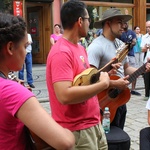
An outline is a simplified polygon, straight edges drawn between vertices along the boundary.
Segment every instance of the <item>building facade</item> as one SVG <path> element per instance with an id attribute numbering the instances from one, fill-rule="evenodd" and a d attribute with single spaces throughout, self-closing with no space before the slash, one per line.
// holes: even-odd
<path id="1" fill-rule="evenodd" d="M 22 4 L 21 12 L 27 23 L 27 28 L 29 33 L 30 32 L 32 36 L 33 40 L 33 46 L 32 44 L 33 50 L 32 54 L 33 56 L 33 63 L 46 63 L 46 59 L 51 46 L 50 41 L 50 36 L 53 32 L 53 28 L 54 24 L 61 24 L 60 17 L 60 9 L 63 3 L 67 1 L 68 0 L 12 0 L 2 0 L 4 1 L 0 1 L 0 11 L 5 11 L 13 14 L 15 9 L 13 3 L 16 2 L 21 2 Z M 80 0 L 82 1 L 87 5 L 90 10 L 92 9 L 92 11 L 90 11 L 90 16 L 94 18 L 92 18 L 93 22 L 99 20 L 102 16 L 103 11 L 111 7 L 116 7 L 121 9 L 122 13 L 127 14 L 133 15 L 133 19 L 129 21 L 129 25 L 130 29 L 134 29 L 132 28 L 137 25 L 141 28 L 141 33 L 145 34 L 146 33 L 145 22 L 150 19 L 150 0 L 96 0 Z M 16 8 L 16 13 L 18 13 L 18 8 Z M 92 23 L 90 27 L 91 29 L 92 27 Z"/>
<path id="2" fill-rule="evenodd" d="M 22 16 L 25 20 L 27 24 L 27 29 L 30 34 L 31 34 L 33 42 L 32 47 L 32 53 L 33 63 L 46 63 L 46 59 L 49 52 L 51 46 L 50 43 L 50 34 L 53 33 L 53 24 L 58 23 L 60 23 L 60 17 L 57 17 L 57 14 L 59 10 L 60 12 L 60 7 L 58 3 L 57 3 L 59 0 L 13 0 L 2 0 L 4 1 L 0 1 L 0 11 L 5 12 L 11 13 L 15 15 L 19 15 Z M 53 14 L 56 14 L 54 18 L 53 15 Z M 55 9 L 56 6 L 59 9 Z"/>
<path id="3" fill-rule="evenodd" d="M 33 63 L 44 63 L 46 62 L 46 58 L 48 54 L 50 47 L 50 42 L 49 37 L 52 32 L 52 25 L 53 23 L 51 22 L 52 18 L 52 1 L 41 2 L 37 2 L 31 1 L 27 0 L 29 1 L 24 1 L 24 17 L 26 21 L 27 25 L 27 29 L 28 31 L 31 35 L 33 40 L 32 49 Z"/>

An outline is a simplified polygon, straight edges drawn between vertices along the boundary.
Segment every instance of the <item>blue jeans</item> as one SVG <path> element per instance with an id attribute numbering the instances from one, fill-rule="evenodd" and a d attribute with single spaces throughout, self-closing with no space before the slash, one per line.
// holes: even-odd
<path id="1" fill-rule="evenodd" d="M 32 70 L 32 54 L 31 53 L 27 53 L 26 55 L 25 62 L 26 68 L 27 78 L 27 82 L 28 84 L 32 84 L 33 83 Z M 18 74 L 19 78 L 19 79 L 24 80 L 24 64 L 23 67 L 19 72 Z"/>

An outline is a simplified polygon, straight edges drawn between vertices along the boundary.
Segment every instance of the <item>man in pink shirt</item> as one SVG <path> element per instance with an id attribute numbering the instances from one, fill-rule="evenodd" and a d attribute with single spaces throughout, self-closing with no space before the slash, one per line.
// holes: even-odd
<path id="1" fill-rule="evenodd" d="M 50 100 L 50 104 L 53 118 L 62 126 L 72 131 L 75 136 L 76 144 L 73 150 L 84 150 L 82 149 L 91 150 L 99 150 L 97 149 L 105 150 L 108 148 L 106 139 L 104 131 L 100 122 L 100 108 L 96 94 L 108 88 L 109 84 L 109 78 L 108 73 L 102 72 L 97 83 L 85 86 L 72 86 L 74 78 L 83 71 L 91 67 L 88 62 L 87 54 L 85 48 L 78 43 L 81 37 L 86 37 L 89 29 L 90 21 L 89 15 L 85 5 L 82 1 L 72 0 L 65 3 L 64 4 L 61 9 L 61 21 L 63 26 L 64 32 L 63 37 L 57 41 L 50 51 L 47 59 L 46 76 L 47 83 L 49 94 Z"/>

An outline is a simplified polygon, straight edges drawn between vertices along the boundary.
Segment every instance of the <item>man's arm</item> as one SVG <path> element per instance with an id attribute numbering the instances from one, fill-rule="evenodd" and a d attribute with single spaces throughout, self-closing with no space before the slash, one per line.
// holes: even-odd
<path id="1" fill-rule="evenodd" d="M 35 97 L 31 97 L 23 104 L 17 112 L 16 115 L 16 117 L 22 121 L 25 125 L 39 137 L 45 141 L 47 143 L 56 149 L 69 150 L 71 150 L 73 146 L 75 141 L 74 136 L 69 130 L 64 128 L 54 121 L 54 120 L 43 108 Z"/>
<path id="2" fill-rule="evenodd" d="M 147 43 L 147 38 L 144 36 L 146 35 L 142 36 L 141 45 L 140 45 L 142 52 L 147 52 L 147 50 L 148 50 L 150 45 Z"/>
<path id="3" fill-rule="evenodd" d="M 31 34 L 28 34 L 28 43 L 29 45 L 32 44 L 32 39 Z"/>
<path id="4" fill-rule="evenodd" d="M 142 52 L 148 52 L 146 51 L 150 48 L 148 44 L 145 44 L 144 47 L 141 47 Z"/>

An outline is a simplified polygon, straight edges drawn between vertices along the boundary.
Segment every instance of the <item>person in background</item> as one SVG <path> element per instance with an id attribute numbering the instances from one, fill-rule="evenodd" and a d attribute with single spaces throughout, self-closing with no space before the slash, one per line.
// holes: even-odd
<path id="1" fill-rule="evenodd" d="M 135 26 L 134 29 L 135 34 L 136 32 L 136 44 L 133 48 L 136 62 L 136 67 L 138 68 L 142 66 L 143 64 L 144 54 L 141 50 L 141 46 L 142 34 L 140 32 L 140 27 L 139 26 Z"/>
<path id="2" fill-rule="evenodd" d="M 136 35 L 133 30 L 128 29 L 128 24 L 126 21 L 123 25 L 123 30 L 124 30 L 120 38 L 123 42 L 127 43 L 131 41 L 131 46 L 128 54 L 129 64 L 130 66 L 135 67 L 136 67 L 136 63 L 135 59 L 134 50 L 133 48 L 136 43 Z M 131 89 L 131 94 L 134 95 L 141 96 L 141 94 L 135 90 L 137 80 L 136 80 L 132 82 Z"/>
<path id="3" fill-rule="evenodd" d="M 18 77 L 20 80 L 24 80 L 24 71 L 26 65 L 26 72 L 27 82 L 29 86 L 29 87 L 34 88 L 35 88 L 34 84 L 33 83 L 32 68 L 32 38 L 30 34 L 28 32 L 27 36 L 28 34 L 28 44 L 26 48 L 26 52 L 25 63 L 22 68 L 18 73 Z"/>
<path id="4" fill-rule="evenodd" d="M 61 27 L 59 24 L 55 24 L 54 27 L 54 34 L 51 34 L 50 37 L 50 41 L 53 46 L 55 43 L 56 43 L 58 39 L 62 37 L 61 28 Z"/>
<path id="5" fill-rule="evenodd" d="M 86 49 L 78 43 L 81 37 L 86 37 L 89 29 L 90 21 L 89 15 L 85 4 L 78 0 L 71 0 L 64 3 L 61 9 L 61 20 L 64 31 L 63 37 L 57 41 L 57 42 L 51 49 L 48 55 L 47 61 L 46 72 L 46 81 L 48 89 L 50 100 L 50 105 L 52 113 L 53 118 L 62 126 L 71 130 L 74 135 L 76 140 L 74 150 L 104 150 L 108 149 L 107 141 L 105 135 L 104 131 L 102 127 L 100 119 L 101 119 L 97 94 L 106 89 L 107 89 L 110 83 L 109 77 L 107 72 L 101 72 L 101 76 L 97 78 L 99 82 L 92 84 L 80 86 L 73 86 L 74 80 L 76 76 L 87 69 L 91 69 L 88 61 Z"/>
<path id="6" fill-rule="evenodd" d="M 21 17 L 3 13 L 0 13 L 0 115 L 1 113 L 0 122 L 0 149 L 3 150 L 9 149 L 12 150 L 31 150 L 31 147 L 29 147 L 29 138 L 26 137 L 26 133 L 25 126 L 46 142 L 48 144 L 52 146 L 53 148 L 61 150 L 71 150 L 75 142 L 73 134 L 69 130 L 62 127 L 57 123 L 54 120 L 43 108 L 38 101 L 34 94 L 29 90 L 17 82 L 7 79 L 9 72 L 14 71 L 19 71 L 23 66 L 26 55 L 26 48 L 28 45 L 28 39 L 27 34 L 26 25 L 24 21 Z"/>
<path id="7" fill-rule="evenodd" d="M 94 31 L 90 30 L 92 31 L 89 30 L 86 37 L 84 38 L 82 37 L 79 42 L 87 51 L 87 48 L 91 42 L 92 42 L 95 37 L 94 36 Z"/>
<path id="8" fill-rule="evenodd" d="M 140 150 L 149 150 L 150 148 L 150 127 L 144 127 L 146 128 L 141 129 L 140 132 L 140 145 L 139 143 L 140 147 Z M 147 122 L 148 120 L 148 125 L 150 126 L 150 98 L 149 98 L 146 105 L 146 109 L 148 110 L 148 117 Z"/>
<path id="9" fill-rule="evenodd" d="M 101 29 L 97 29 L 96 33 L 96 37 L 100 36 L 103 32 L 103 31 L 102 27 Z"/>
<path id="10" fill-rule="evenodd" d="M 146 34 L 142 36 L 141 47 L 143 53 L 144 51 L 146 57 L 147 51 L 149 51 L 150 49 L 150 21 L 147 21 L 146 24 L 146 29 L 147 33 Z M 146 72 L 148 73 L 144 73 L 143 78 L 144 76 L 145 91 L 145 95 L 144 100 L 146 100 L 147 101 L 150 95 L 150 72 Z M 146 62 L 149 60 L 145 60 L 145 56 L 144 58 L 144 62 Z"/>
<path id="11" fill-rule="evenodd" d="M 103 28 L 103 32 L 100 36 L 93 40 L 93 42 L 89 45 L 87 53 L 88 53 L 88 59 L 91 66 L 95 68 L 100 69 L 114 58 L 116 57 L 117 51 L 116 51 L 123 43 L 122 41 L 118 39 L 121 36 L 123 27 L 123 23 L 130 20 L 133 17 L 130 15 L 124 15 L 122 14 L 120 9 L 114 8 L 110 8 L 103 13 L 102 18 L 101 20 L 94 23 L 94 27 L 100 29 L 98 28 Z M 129 67 L 128 57 L 124 57 L 126 58 L 122 61 L 122 65 L 117 71 L 117 76 L 118 76 L 125 82 L 121 82 L 121 80 L 112 80 L 113 84 L 113 87 L 118 89 L 123 90 L 126 88 L 129 83 L 127 79 L 129 77 L 123 77 L 126 75 L 130 75 L 137 69 L 130 66 Z M 117 108 L 115 117 L 111 124 L 112 126 L 116 126 L 122 129 L 124 128 L 124 126 L 126 115 L 126 105 L 124 105 Z M 149 67 L 150 64 L 147 64 L 146 68 L 147 72 L 150 68 Z M 121 97 L 119 100 L 122 101 Z"/>

